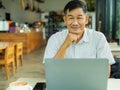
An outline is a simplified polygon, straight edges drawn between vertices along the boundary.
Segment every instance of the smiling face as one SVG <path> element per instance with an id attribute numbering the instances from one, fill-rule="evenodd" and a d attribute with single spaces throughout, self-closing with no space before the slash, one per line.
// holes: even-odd
<path id="1" fill-rule="evenodd" d="M 75 34 L 79 36 L 80 34 L 80 38 L 83 34 L 85 26 L 88 22 L 88 16 L 86 16 L 82 8 L 77 8 L 70 11 L 68 9 L 67 12 L 65 16 L 62 18 L 64 18 L 64 22 L 65 22 L 70 33 L 71 33 Z"/>

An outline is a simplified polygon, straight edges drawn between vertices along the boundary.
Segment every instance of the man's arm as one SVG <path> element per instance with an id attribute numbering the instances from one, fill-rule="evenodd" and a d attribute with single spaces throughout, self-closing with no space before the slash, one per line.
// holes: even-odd
<path id="1" fill-rule="evenodd" d="M 73 43 L 76 43 L 77 41 L 77 35 L 70 33 L 69 32 L 64 42 L 61 46 L 58 51 L 54 57 L 55 58 L 64 58 L 67 48 Z"/>
<path id="2" fill-rule="evenodd" d="M 53 57 L 56 58 L 64 58 L 64 56 L 66 52 L 67 46 L 66 47 L 63 43 L 62 45 L 59 49 L 55 56 Z"/>
<path id="3" fill-rule="evenodd" d="M 111 65 L 109 63 L 108 68 L 108 78 L 110 78 L 111 69 Z"/>

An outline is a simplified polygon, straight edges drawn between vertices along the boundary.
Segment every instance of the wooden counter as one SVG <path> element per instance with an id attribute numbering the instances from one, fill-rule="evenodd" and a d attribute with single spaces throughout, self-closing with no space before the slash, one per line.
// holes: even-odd
<path id="1" fill-rule="evenodd" d="M 24 54 L 29 53 L 34 50 L 38 48 L 43 46 L 44 44 L 45 46 L 45 41 L 42 36 L 42 33 L 40 32 L 30 32 L 26 33 L 0 33 L 0 41 L 10 41 L 8 42 L 12 41 L 15 42 L 13 41 L 18 42 L 23 42 L 23 52 Z"/>

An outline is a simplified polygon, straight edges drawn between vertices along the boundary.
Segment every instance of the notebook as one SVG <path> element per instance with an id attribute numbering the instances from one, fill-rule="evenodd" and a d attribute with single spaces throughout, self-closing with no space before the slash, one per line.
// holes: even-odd
<path id="1" fill-rule="evenodd" d="M 47 90 L 107 90 L 108 71 L 108 60 L 106 59 L 74 59 L 56 59 L 50 58 L 52 59 L 45 59 L 45 70 L 46 76 L 45 74 L 46 80 L 46 86 Z"/>

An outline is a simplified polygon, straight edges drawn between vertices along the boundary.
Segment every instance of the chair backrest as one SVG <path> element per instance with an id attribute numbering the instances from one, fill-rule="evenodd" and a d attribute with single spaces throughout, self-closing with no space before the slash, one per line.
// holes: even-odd
<path id="1" fill-rule="evenodd" d="M 14 58 L 15 54 L 14 53 L 14 45 L 12 44 L 10 45 L 8 45 L 5 49 L 2 55 L 1 56 L 0 60 L 0 64 L 5 66 L 6 78 L 8 81 L 9 77 L 9 65 L 12 64 L 12 73 L 14 76 L 15 70 L 14 61 L 15 63 Z"/>
<path id="2" fill-rule="evenodd" d="M 14 45 L 10 45 L 8 46 L 7 46 L 5 50 L 1 53 L 0 58 L 0 64 L 4 64 L 14 61 Z"/>
<path id="3" fill-rule="evenodd" d="M 7 47 L 5 51 L 5 62 L 8 63 L 14 61 L 14 45 L 11 45 Z"/>

